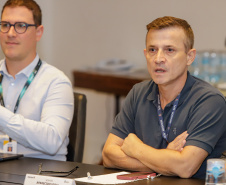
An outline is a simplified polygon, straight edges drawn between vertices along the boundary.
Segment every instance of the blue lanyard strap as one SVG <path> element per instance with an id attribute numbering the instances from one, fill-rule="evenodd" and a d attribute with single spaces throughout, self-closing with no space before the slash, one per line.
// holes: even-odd
<path id="1" fill-rule="evenodd" d="M 158 105 L 157 110 L 159 121 L 159 122 L 161 129 L 162 133 L 162 137 L 168 142 L 168 136 L 172 123 L 173 118 L 178 104 L 180 96 L 180 94 L 177 96 L 174 102 L 172 111 L 170 117 L 170 119 L 167 126 L 167 130 L 165 130 L 164 125 L 162 114 L 161 104 L 160 101 L 160 97 L 158 93 Z"/>
<path id="2" fill-rule="evenodd" d="M 1 83 L 3 78 L 3 76 L 4 75 L 0 74 L 0 104 L 5 107 L 3 97 L 3 91 Z"/>
<path id="3" fill-rule="evenodd" d="M 36 66 L 33 70 L 24 86 L 18 98 L 14 109 L 14 114 L 17 111 L 19 104 L 23 96 L 31 83 L 35 77 L 40 68 L 42 64 L 42 60 L 41 62 L 40 58 Z M 4 104 L 3 95 L 3 91 L 2 84 L 3 74 L 0 74 L 0 103 L 2 106 L 6 106 Z"/>

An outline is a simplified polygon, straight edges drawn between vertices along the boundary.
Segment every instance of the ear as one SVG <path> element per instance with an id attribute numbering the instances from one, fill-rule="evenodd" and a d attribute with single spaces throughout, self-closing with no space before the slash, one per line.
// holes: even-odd
<path id="1" fill-rule="evenodd" d="M 192 64 L 195 59 L 196 53 L 196 49 L 190 49 L 187 54 L 187 64 L 188 66 Z"/>
<path id="2" fill-rule="evenodd" d="M 144 49 L 144 54 L 145 58 L 147 54 L 147 50 L 145 49 Z"/>
<path id="3" fill-rule="evenodd" d="M 41 25 L 37 27 L 36 34 L 36 41 L 38 42 L 41 38 L 43 34 L 44 29 L 43 25 Z"/>

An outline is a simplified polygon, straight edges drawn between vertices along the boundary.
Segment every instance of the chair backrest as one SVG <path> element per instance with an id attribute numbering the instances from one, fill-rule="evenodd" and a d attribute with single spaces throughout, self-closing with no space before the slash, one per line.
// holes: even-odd
<path id="1" fill-rule="evenodd" d="M 87 100 L 85 95 L 80 93 L 74 92 L 74 114 L 69 132 L 69 144 L 67 148 L 68 148 L 67 161 L 82 162 L 83 157 L 84 145 L 85 135 L 86 115 L 86 108 Z"/>

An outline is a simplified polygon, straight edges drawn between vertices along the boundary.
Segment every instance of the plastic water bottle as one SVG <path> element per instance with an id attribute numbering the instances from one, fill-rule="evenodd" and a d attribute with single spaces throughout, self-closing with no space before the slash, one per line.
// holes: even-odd
<path id="1" fill-rule="evenodd" d="M 221 64 L 220 71 L 221 77 L 220 82 L 222 83 L 226 83 L 226 52 L 222 52 L 221 55 Z"/>
<path id="2" fill-rule="evenodd" d="M 207 162 L 206 176 L 205 185 L 225 185 L 225 161 L 222 159 L 208 159 Z"/>
<path id="3" fill-rule="evenodd" d="M 213 50 L 210 54 L 209 61 L 209 79 L 210 77 L 209 81 L 211 84 L 215 84 L 214 85 L 218 83 L 221 77 L 221 73 L 220 69 L 221 63 L 221 59 L 220 54 L 214 51 Z"/>
<path id="4" fill-rule="evenodd" d="M 194 76 L 200 78 L 201 78 L 201 72 L 202 74 L 201 68 L 202 70 L 201 66 L 202 62 L 202 57 L 200 51 L 199 53 L 197 52 L 195 59 L 189 68 L 190 73 Z"/>
<path id="5" fill-rule="evenodd" d="M 206 80 L 204 81 L 210 82 L 209 73 L 209 55 L 210 55 L 208 51 L 204 51 L 206 52 L 203 52 L 202 57 L 201 74 L 201 79 Z"/>

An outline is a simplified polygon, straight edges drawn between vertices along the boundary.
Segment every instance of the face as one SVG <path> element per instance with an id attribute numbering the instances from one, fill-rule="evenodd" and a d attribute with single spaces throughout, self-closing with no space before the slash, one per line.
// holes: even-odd
<path id="1" fill-rule="evenodd" d="M 147 35 L 146 46 L 146 50 L 145 48 L 144 52 L 147 62 L 148 70 L 154 82 L 160 86 L 171 86 L 180 85 L 181 83 L 185 83 L 187 76 L 187 68 L 193 61 L 195 57 L 195 49 L 190 50 L 186 53 L 185 49 L 185 45 L 184 45 L 186 37 L 184 32 L 182 28 L 176 27 L 172 27 L 159 30 L 150 30 Z"/>
<path id="2" fill-rule="evenodd" d="M 3 53 L 4 53 L 6 58 L 6 62 L 9 61 L 28 61 L 32 62 L 36 55 L 36 45 L 37 43 L 41 38 L 43 32 L 43 28 L 44 27 L 40 26 L 37 28 L 34 26 L 28 27 L 25 33 L 21 34 L 19 34 L 15 31 L 13 26 L 12 25 L 8 33 L 4 33 L 0 32 L 0 41 Z M 19 7 L 6 7 L 3 12 L 1 21 L 6 21 L 12 24 L 16 22 L 24 22 L 30 24 L 34 24 L 33 16 L 32 11 L 31 11 L 25 7 L 20 6 L 22 7 L 17 6 Z"/>

